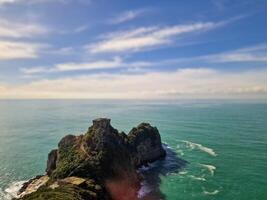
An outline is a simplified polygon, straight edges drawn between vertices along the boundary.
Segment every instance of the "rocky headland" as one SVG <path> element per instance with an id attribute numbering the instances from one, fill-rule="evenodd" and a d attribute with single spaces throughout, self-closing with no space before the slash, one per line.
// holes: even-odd
<path id="1" fill-rule="evenodd" d="M 102 118 L 93 120 L 93 124 L 85 134 L 78 136 L 68 135 L 61 139 L 58 145 L 58 149 L 52 150 L 48 156 L 46 175 L 36 177 L 25 183 L 19 193 L 19 200 L 112 200 L 134 200 L 138 199 L 138 192 L 141 186 L 141 182 L 143 178 L 138 171 L 141 166 L 145 166 L 152 162 L 162 159 L 166 156 L 166 152 L 163 148 L 159 131 L 154 127 L 147 123 L 142 123 L 133 129 L 127 134 L 120 132 L 112 127 L 110 123 L 110 119 Z"/>

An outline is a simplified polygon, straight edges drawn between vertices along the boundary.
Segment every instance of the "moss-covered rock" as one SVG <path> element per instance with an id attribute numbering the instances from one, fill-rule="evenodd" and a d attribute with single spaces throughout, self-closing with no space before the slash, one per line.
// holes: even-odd
<path id="1" fill-rule="evenodd" d="M 26 195 L 20 199 L 27 200 L 35 199 L 38 200 L 59 200 L 63 199 L 65 200 L 72 199 L 70 200 L 110 199 L 106 188 L 106 183 L 110 183 L 108 188 L 113 188 L 114 182 L 122 182 L 119 180 L 127 179 L 126 183 L 137 188 L 140 180 L 136 170 L 137 167 L 148 162 L 152 162 L 160 158 L 164 157 L 166 153 L 162 147 L 161 140 L 158 130 L 146 123 L 142 123 L 137 127 L 132 129 L 128 135 L 119 132 L 110 125 L 110 119 L 101 118 L 93 120 L 93 124 L 84 135 L 77 136 L 71 135 L 66 136 L 58 143 L 58 149 L 51 151 L 48 157 L 46 173 L 50 177 L 46 184 L 41 186 L 36 192 Z"/>
<path id="2" fill-rule="evenodd" d="M 53 160 L 47 163 L 51 163 L 54 161 L 55 169 L 52 171 L 51 169 L 46 171 L 50 171 L 50 176 L 53 178 L 66 178 L 64 177 L 72 176 L 74 171 L 84 162 L 86 158 L 86 154 L 80 147 L 82 144 L 82 140 L 83 136 L 77 136 L 70 135 L 66 136 L 59 142 L 57 154 L 58 154 L 57 159 L 57 160 Z M 50 156 L 48 159 L 49 160 Z"/>

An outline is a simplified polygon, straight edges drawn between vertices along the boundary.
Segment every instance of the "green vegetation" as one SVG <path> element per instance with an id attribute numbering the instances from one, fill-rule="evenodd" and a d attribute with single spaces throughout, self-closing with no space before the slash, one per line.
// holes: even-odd
<path id="1" fill-rule="evenodd" d="M 120 133 L 110 125 L 110 119 L 103 119 L 94 120 L 93 124 L 85 135 L 76 136 L 72 135 L 65 136 L 59 143 L 58 150 L 53 150 L 49 155 L 47 169 L 49 180 L 46 184 L 40 187 L 36 192 L 21 198 L 21 200 L 92 200 L 100 200 L 110 199 L 107 192 L 103 189 L 105 185 L 105 180 L 130 178 L 132 183 L 140 182 L 136 173 L 136 166 L 145 162 L 159 158 L 165 152 L 162 148 L 159 134 L 156 128 L 144 123 L 135 128 L 127 136 L 124 132 Z"/>
<path id="2" fill-rule="evenodd" d="M 41 188 L 36 192 L 21 198 L 21 200 L 48 200 L 46 199 L 55 200 L 84 200 L 84 199 L 88 200 L 92 200 L 101 199 L 101 196 L 98 196 L 99 192 L 98 193 L 93 190 L 91 190 L 87 187 L 84 187 L 84 188 L 70 184 L 62 186 L 54 189 L 52 189 L 48 187 L 43 187 Z M 99 189 L 103 189 L 98 185 L 95 186 L 95 188 L 101 190 Z"/>
<path id="3" fill-rule="evenodd" d="M 61 149 L 59 149 L 60 159 L 61 160 L 57 163 L 57 167 L 55 170 L 52 174 L 52 178 L 64 178 L 70 175 L 71 172 L 79 166 L 80 166 L 83 161 L 84 161 L 85 157 L 84 153 L 80 151 L 74 146 L 72 147 L 68 147 Z"/>

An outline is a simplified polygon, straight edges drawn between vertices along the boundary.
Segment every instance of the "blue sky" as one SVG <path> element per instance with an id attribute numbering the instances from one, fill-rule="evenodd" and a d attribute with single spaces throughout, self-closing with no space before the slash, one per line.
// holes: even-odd
<path id="1" fill-rule="evenodd" d="M 192 98 L 267 98 L 267 0 L 203 0 L 199 1 L 189 0 L 184 1 L 148 0 L 123 1 L 101 0 L 0 0 L 0 98 L 114 98 L 118 99 L 133 98 L 143 99 L 158 98 L 169 99 Z"/>

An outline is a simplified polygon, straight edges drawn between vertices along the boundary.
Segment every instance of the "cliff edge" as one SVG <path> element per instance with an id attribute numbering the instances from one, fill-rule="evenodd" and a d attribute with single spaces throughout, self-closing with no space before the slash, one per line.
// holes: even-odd
<path id="1" fill-rule="evenodd" d="M 113 128 L 110 123 L 110 119 L 102 118 L 93 120 L 93 124 L 85 134 L 78 136 L 68 135 L 61 139 L 58 145 L 58 149 L 52 150 L 48 156 L 46 175 L 42 176 L 38 176 L 24 184 L 20 191 L 19 199 L 24 200 L 64 200 L 107 200 L 111 199 L 116 200 L 136 200 L 142 177 L 138 174 L 137 169 L 141 166 L 165 157 L 166 153 L 162 146 L 160 134 L 156 128 L 147 123 L 143 123 L 132 129 L 128 135 Z"/>

